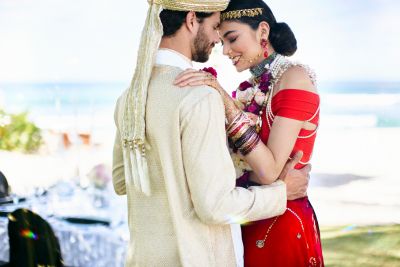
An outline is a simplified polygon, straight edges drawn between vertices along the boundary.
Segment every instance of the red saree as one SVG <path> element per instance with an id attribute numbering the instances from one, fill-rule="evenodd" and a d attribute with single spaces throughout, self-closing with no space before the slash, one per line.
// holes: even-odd
<path id="1" fill-rule="evenodd" d="M 314 211 L 307 197 L 292 201 L 288 201 L 286 212 L 280 216 L 247 224 L 242 226 L 242 232 L 244 247 L 244 255 L 245 267 L 294 267 L 317 266 L 324 266 L 318 222 Z M 319 114 L 319 95 L 307 91 L 295 89 L 286 89 L 278 92 L 272 99 L 272 111 L 274 115 L 304 121 L 308 121 L 318 126 Z M 295 166 L 297 169 L 301 168 L 308 162 L 311 157 L 316 136 L 315 131 L 310 131 L 302 129 L 300 133 L 293 150 L 292 155 L 301 149 L 304 153 L 301 163 Z M 269 136 L 270 130 L 265 116 L 263 116 L 262 128 L 260 134 L 262 141 L 266 144 Z"/>

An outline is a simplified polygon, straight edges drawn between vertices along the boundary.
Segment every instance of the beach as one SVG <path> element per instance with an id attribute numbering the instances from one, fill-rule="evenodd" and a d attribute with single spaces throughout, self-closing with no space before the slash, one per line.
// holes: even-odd
<path id="1" fill-rule="evenodd" d="M 321 122 L 311 163 L 312 169 L 309 196 L 322 226 L 340 225 L 400 224 L 400 183 L 397 172 L 397 153 L 400 147 L 400 111 L 400 96 L 397 92 L 398 84 L 385 85 L 344 83 L 337 85 L 322 85 L 321 102 Z M 113 120 L 113 110 L 116 99 L 124 88 L 123 84 L 68 84 L 0 85 L 1 107 L 10 112 L 28 111 L 30 119 L 42 128 L 45 144 L 36 154 L 24 154 L 17 152 L 0 151 L 0 169 L 7 177 L 15 193 L 26 195 L 32 194 L 38 188 L 46 188 L 62 180 L 72 180 L 84 186 L 88 183 L 87 175 L 95 165 L 104 164 L 110 170 L 112 163 L 112 149 L 115 136 L 115 126 Z"/>
<path id="2" fill-rule="evenodd" d="M 397 154 L 400 147 L 399 137 L 400 133 L 400 128 L 367 128 L 363 129 L 320 130 L 312 163 L 313 167 L 309 195 L 318 216 L 321 225 L 343 225 L 352 224 L 361 225 L 384 224 L 400 224 L 400 182 L 398 178 L 397 161 Z"/>
<path id="3" fill-rule="evenodd" d="M 397 154 L 400 143 L 398 139 L 400 135 L 400 128 L 324 130 L 322 127 L 319 134 L 312 162 L 312 170 L 309 196 L 318 216 L 320 224 L 324 226 L 337 225 L 352 225 L 391 224 L 400 223 L 400 181 L 397 174 Z M 113 132 L 109 130 L 108 134 L 103 134 L 104 144 L 95 146 L 79 146 L 53 152 L 29 155 L 13 152 L 0 151 L 0 165 L 2 170 L 7 176 L 12 187 L 16 193 L 29 194 L 36 187 L 48 187 L 60 180 L 72 179 L 86 181 L 86 176 L 92 167 L 98 164 L 105 164 L 111 167 L 112 154 Z"/>

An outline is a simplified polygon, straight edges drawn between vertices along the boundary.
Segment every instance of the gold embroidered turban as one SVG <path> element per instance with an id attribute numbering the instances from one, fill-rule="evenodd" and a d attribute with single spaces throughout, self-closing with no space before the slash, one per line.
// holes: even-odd
<path id="1" fill-rule="evenodd" d="M 146 107 L 147 91 L 157 51 L 163 34 L 161 21 L 159 17 L 160 12 L 164 9 L 179 11 L 212 12 L 223 11 L 227 6 L 230 0 L 148 0 L 149 7 L 145 24 L 142 34 L 137 59 L 136 69 L 125 101 L 121 135 L 122 135 L 125 178 L 128 184 L 133 184 L 137 190 L 147 195 L 151 194 L 146 156 L 145 137 L 145 111 Z"/>

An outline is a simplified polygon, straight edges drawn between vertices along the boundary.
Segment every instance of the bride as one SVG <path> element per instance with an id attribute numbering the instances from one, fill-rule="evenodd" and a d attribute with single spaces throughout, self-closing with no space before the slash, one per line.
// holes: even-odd
<path id="1" fill-rule="evenodd" d="M 307 66 L 290 61 L 286 56 L 292 56 L 297 50 L 297 44 L 294 34 L 286 23 L 277 22 L 270 8 L 261 0 L 232 0 L 226 10 L 221 13 L 220 37 L 223 43 L 223 53 L 229 57 L 238 72 L 250 69 L 251 78 L 241 83 L 231 97 L 221 86 L 212 71 L 186 70 L 177 77 L 175 83 L 179 86 L 197 86 L 206 84 L 216 89 L 221 95 L 225 106 L 227 134 L 236 168 L 240 170 L 238 177 L 238 185 L 246 187 L 256 184 L 270 184 L 278 178 L 286 162 L 298 151 L 303 151 L 303 156 L 296 168 L 300 169 L 310 161 L 318 128 L 320 99 L 315 84 L 315 75 Z M 286 212 L 281 216 L 242 225 L 245 267 L 261 266 L 324 266 L 319 229 L 317 218 L 308 197 L 299 199 L 288 201 Z"/>

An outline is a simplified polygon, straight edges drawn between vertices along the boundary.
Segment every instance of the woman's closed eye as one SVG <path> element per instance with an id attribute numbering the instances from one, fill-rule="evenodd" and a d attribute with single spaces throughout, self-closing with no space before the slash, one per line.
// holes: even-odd
<path id="1" fill-rule="evenodd" d="M 234 37 L 236 38 L 232 38 L 228 39 L 229 43 L 234 43 L 237 39 L 239 37 Z"/>

